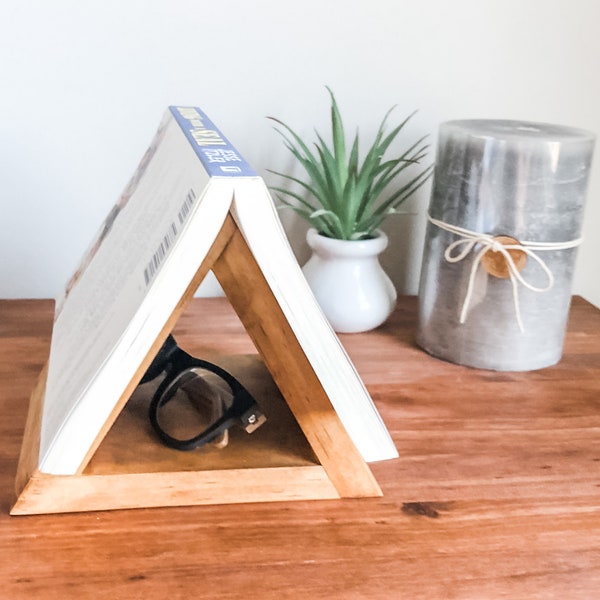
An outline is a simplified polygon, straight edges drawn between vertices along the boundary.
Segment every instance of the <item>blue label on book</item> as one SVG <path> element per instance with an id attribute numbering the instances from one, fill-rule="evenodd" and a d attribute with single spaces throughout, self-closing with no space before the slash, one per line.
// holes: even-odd
<path id="1" fill-rule="evenodd" d="M 255 172 L 232 145 L 205 114 L 198 107 L 189 107 L 171 106 L 169 108 L 210 176 L 256 176 Z"/>

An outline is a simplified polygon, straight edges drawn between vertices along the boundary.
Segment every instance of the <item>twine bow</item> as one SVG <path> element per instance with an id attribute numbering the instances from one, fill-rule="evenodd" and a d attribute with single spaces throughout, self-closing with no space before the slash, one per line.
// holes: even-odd
<path id="1" fill-rule="evenodd" d="M 494 236 L 469 230 L 435 219 L 428 215 L 428 220 L 437 227 L 461 237 L 448 245 L 444 253 L 445 260 L 450 263 L 457 263 L 463 260 L 479 245 L 480 247 L 472 263 L 467 289 L 460 316 L 460 323 L 463 324 L 466 320 L 473 292 L 475 279 L 478 269 L 485 254 L 490 251 L 500 252 L 505 260 L 512 287 L 512 293 L 517 323 L 521 332 L 525 332 L 520 312 L 519 301 L 519 284 L 534 292 L 547 292 L 554 286 L 554 275 L 547 265 L 536 253 L 540 251 L 560 250 L 573 248 L 581 244 L 582 238 L 564 242 L 537 242 L 521 241 L 516 244 L 505 244 L 498 241 Z M 547 284 L 542 287 L 535 286 L 524 279 L 516 265 L 509 250 L 517 250 L 532 258 L 541 267 L 547 278 Z M 455 253 L 462 245 L 462 251 Z"/>

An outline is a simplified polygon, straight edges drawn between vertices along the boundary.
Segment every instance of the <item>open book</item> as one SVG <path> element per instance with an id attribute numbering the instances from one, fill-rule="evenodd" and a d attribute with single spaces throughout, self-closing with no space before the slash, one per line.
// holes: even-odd
<path id="1" fill-rule="evenodd" d="M 60 475 L 78 474 L 121 397 L 191 283 L 227 218 L 231 214 L 305 355 L 321 383 L 348 434 L 366 462 L 397 457 L 396 449 L 369 395 L 336 336 L 322 314 L 296 262 L 266 186 L 223 135 L 200 109 L 192 107 L 170 107 L 132 180 L 109 215 L 57 305 L 43 405 L 39 450 L 38 472 Z"/>

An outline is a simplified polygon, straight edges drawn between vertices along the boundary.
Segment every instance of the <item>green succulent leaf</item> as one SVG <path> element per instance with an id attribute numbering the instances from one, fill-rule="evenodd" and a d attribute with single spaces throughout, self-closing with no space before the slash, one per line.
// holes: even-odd
<path id="1" fill-rule="evenodd" d="M 343 239 L 362 239 L 373 237 L 375 231 L 390 214 L 397 214 L 397 208 L 418 190 L 429 178 L 432 172 L 431 166 L 409 175 L 426 158 L 429 147 L 425 142 L 426 136 L 411 144 L 397 157 L 385 159 L 385 155 L 415 113 L 411 114 L 386 134 L 387 124 L 394 107 L 388 110 L 381 122 L 371 145 L 367 150 L 361 163 L 358 130 L 355 135 L 348 154 L 343 122 L 334 93 L 327 87 L 330 97 L 331 145 L 317 132 L 312 149 L 293 129 L 278 119 L 269 117 L 276 124 L 275 130 L 283 138 L 284 144 L 305 171 L 308 178 L 304 179 L 279 172 L 271 171 L 298 188 L 300 193 L 283 187 L 273 187 L 284 206 L 292 209 L 325 236 Z"/>

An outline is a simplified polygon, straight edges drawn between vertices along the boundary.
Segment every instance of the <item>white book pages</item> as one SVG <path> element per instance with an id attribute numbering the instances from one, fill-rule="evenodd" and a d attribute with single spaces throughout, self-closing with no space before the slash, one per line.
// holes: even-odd
<path id="1" fill-rule="evenodd" d="M 365 461 L 370 462 L 398 457 L 397 450 L 371 398 L 339 340 L 321 311 L 299 267 L 282 226 L 269 192 L 261 178 L 236 180 L 235 194 L 232 212 L 243 235 L 290 325 L 346 430 Z"/>
<path id="2" fill-rule="evenodd" d="M 229 209 L 233 193 L 232 178 L 209 178 L 174 119 L 167 116 L 134 184 L 109 217 L 113 221 L 107 223 L 63 302 L 58 307 L 52 340 L 42 422 L 39 467 L 41 471 L 54 474 L 71 474 L 76 472 L 129 382 L 175 307 L 217 235 Z"/>

